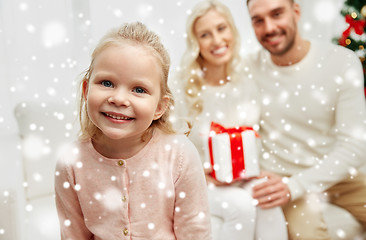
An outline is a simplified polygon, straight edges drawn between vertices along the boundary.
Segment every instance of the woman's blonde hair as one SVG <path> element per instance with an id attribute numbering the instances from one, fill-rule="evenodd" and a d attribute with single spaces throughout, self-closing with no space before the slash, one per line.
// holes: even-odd
<path id="1" fill-rule="evenodd" d="M 196 5 L 189 16 L 186 23 L 186 32 L 187 36 L 186 41 L 186 50 L 182 58 L 180 72 L 180 79 L 186 82 L 184 84 L 185 98 L 189 107 L 189 115 L 197 115 L 202 112 L 203 104 L 200 94 L 202 87 L 205 82 L 203 75 L 202 67 L 199 63 L 199 59 L 201 58 L 199 44 L 195 34 L 194 27 L 197 19 L 205 15 L 209 10 L 214 10 L 226 18 L 228 24 L 232 31 L 234 38 L 233 56 L 226 67 L 227 74 L 229 80 L 234 81 L 238 78 L 235 73 L 240 63 L 240 37 L 230 10 L 223 4 L 216 0 L 204 0 Z"/>
<path id="2" fill-rule="evenodd" d="M 80 131 L 80 140 L 96 139 L 102 135 L 102 132 L 94 124 L 89 117 L 86 105 L 86 96 L 84 96 L 83 85 L 89 81 L 94 69 L 94 62 L 96 58 L 102 51 L 108 47 L 123 44 L 127 44 L 145 47 L 157 60 L 160 64 L 162 73 L 162 78 L 160 82 L 161 94 L 161 100 L 164 96 L 168 96 L 169 100 L 164 114 L 159 119 L 154 120 L 143 136 L 143 137 L 152 132 L 152 130 L 156 127 L 167 133 L 175 133 L 169 119 L 170 108 L 175 104 L 170 90 L 167 83 L 170 64 L 170 58 L 158 35 L 151 31 L 143 24 L 139 22 L 134 22 L 132 23 L 126 23 L 119 27 L 111 30 L 105 35 L 101 39 L 95 48 L 91 56 L 91 63 L 80 83 L 79 89 L 80 93 L 79 111 Z"/>

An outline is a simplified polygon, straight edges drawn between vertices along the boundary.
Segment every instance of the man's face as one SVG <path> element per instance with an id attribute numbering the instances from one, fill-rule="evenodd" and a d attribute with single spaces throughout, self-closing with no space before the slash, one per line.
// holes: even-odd
<path id="1" fill-rule="evenodd" d="M 261 45 L 273 55 L 280 56 L 285 54 L 293 48 L 297 35 L 297 25 L 300 15 L 300 10 L 298 5 L 290 0 L 250 0 L 248 4 L 248 8 L 255 34 Z"/>

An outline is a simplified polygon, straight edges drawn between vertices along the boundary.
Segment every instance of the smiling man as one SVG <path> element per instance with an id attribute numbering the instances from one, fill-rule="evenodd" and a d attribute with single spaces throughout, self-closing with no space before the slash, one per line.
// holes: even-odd
<path id="1" fill-rule="evenodd" d="M 301 13 L 300 6 L 292 0 L 248 0 L 247 4 L 253 28 L 258 41 L 264 47 L 260 51 L 248 57 L 248 67 L 259 86 L 262 99 L 260 133 L 263 144 L 263 152 L 261 162 L 264 176 L 268 176 L 268 181 L 253 188 L 253 196 L 259 201 L 258 205 L 263 208 L 282 206 L 287 220 L 290 239 L 330 239 L 330 235 L 324 221 L 318 200 L 322 192 L 329 202 L 347 210 L 366 228 L 366 179 L 365 175 L 357 170 L 366 161 L 366 109 L 363 91 L 363 77 L 361 64 L 354 52 L 333 44 L 306 40 L 299 34 L 298 25 Z"/>

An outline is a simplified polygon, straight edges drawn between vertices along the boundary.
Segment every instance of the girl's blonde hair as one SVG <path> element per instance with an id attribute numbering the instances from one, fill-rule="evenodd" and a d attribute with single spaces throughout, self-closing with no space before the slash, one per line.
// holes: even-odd
<path id="1" fill-rule="evenodd" d="M 83 85 L 88 82 L 94 69 L 94 62 L 96 58 L 102 51 L 108 47 L 123 44 L 127 44 L 145 47 L 157 60 L 161 67 L 162 77 L 160 82 L 161 94 L 161 100 L 164 96 L 168 96 L 169 100 L 164 114 L 159 119 L 154 120 L 143 136 L 147 136 L 156 127 L 167 133 L 175 133 L 169 119 L 170 108 L 175 104 L 170 90 L 167 83 L 170 64 L 170 58 L 158 35 L 151 31 L 143 24 L 139 22 L 135 22 L 131 23 L 124 23 L 121 27 L 112 29 L 105 35 L 101 39 L 95 48 L 91 56 L 91 63 L 80 83 L 79 89 L 80 93 L 79 113 L 80 129 L 80 140 L 96 139 L 103 134 L 94 124 L 89 117 L 86 105 L 86 96 L 84 96 Z"/>
<path id="2" fill-rule="evenodd" d="M 184 84 L 185 98 L 189 107 L 189 115 L 197 115 L 202 112 L 203 104 L 200 94 L 203 84 L 204 86 L 205 81 L 203 77 L 203 72 L 199 63 L 200 55 L 200 50 L 198 40 L 195 35 L 194 28 L 197 19 L 201 17 L 211 10 L 215 10 L 216 11 L 226 18 L 228 24 L 232 31 L 234 38 L 233 56 L 227 65 L 226 68 L 229 80 L 234 81 L 238 78 L 235 73 L 239 66 L 241 57 L 240 56 L 240 37 L 229 8 L 216 0 L 204 0 L 196 5 L 192 10 L 192 12 L 189 16 L 186 23 L 186 31 L 187 35 L 186 42 L 186 50 L 182 58 L 180 73 L 180 79 L 186 82 Z"/>

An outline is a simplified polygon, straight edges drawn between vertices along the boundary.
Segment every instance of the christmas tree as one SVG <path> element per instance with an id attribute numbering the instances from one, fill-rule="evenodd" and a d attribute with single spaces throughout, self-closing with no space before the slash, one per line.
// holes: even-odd
<path id="1" fill-rule="evenodd" d="M 341 37 L 334 39 L 335 43 L 346 47 L 356 52 L 360 59 L 363 67 L 364 77 L 365 95 L 366 93 L 366 60 L 365 62 L 366 54 L 366 0 L 346 0 L 342 9 L 341 8 L 341 13 L 345 18 L 346 23 L 348 23 L 348 28 L 343 32 Z"/>

